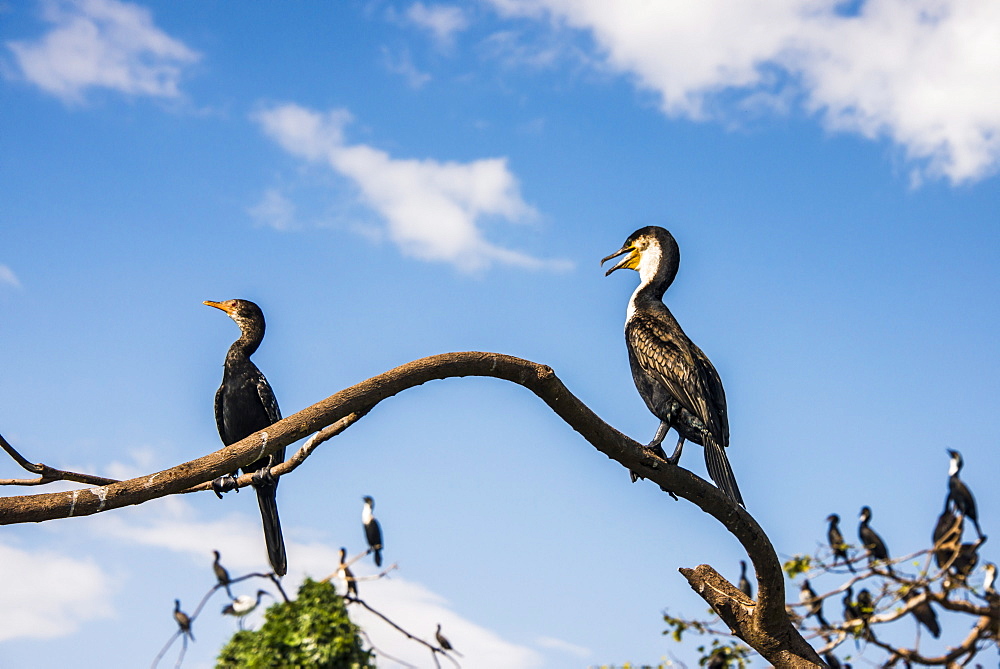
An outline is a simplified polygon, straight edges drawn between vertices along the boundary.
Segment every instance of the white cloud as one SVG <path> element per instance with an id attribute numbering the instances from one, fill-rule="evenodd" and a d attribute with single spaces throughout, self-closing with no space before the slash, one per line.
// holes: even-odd
<path id="1" fill-rule="evenodd" d="M 269 188 L 265 192 L 260 202 L 248 209 L 248 213 L 260 224 L 282 232 L 295 228 L 295 208 L 293 203 L 277 189 Z"/>
<path id="2" fill-rule="evenodd" d="M 37 41 L 8 41 L 7 45 L 13 53 L 24 78 L 66 102 L 81 102 L 86 89 L 96 87 L 112 89 L 129 95 L 175 98 L 180 95 L 178 85 L 184 67 L 197 61 L 200 55 L 155 26 L 148 9 L 116 0 L 53 0 L 44 4 L 43 19 L 54 27 Z"/>
<path id="3" fill-rule="evenodd" d="M 413 62 L 409 51 L 405 50 L 396 58 L 390 53 L 388 49 L 383 48 L 383 56 L 386 68 L 391 72 L 403 76 L 411 88 L 416 89 L 421 88 L 433 78 L 428 74 L 419 70 Z"/>
<path id="4" fill-rule="evenodd" d="M 18 289 L 21 285 L 19 280 L 12 270 L 6 265 L 0 264 L 0 285 L 7 285 Z"/>
<path id="5" fill-rule="evenodd" d="M 416 2 L 409 7 L 406 13 L 406 18 L 415 25 L 422 29 L 429 31 L 439 45 L 445 47 L 450 46 L 453 42 L 455 34 L 468 27 L 468 20 L 461 8 L 453 6 L 437 5 L 426 5 L 421 2 Z"/>
<path id="6" fill-rule="evenodd" d="M 264 568 L 266 560 L 258 519 L 244 514 L 232 514 L 210 521 L 201 519 L 187 500 L 171 497 L 158 502 L 157 506 L 142 514 L 103 514 L 96 529 L 121 541 L 160 548 L 187 555 L 205 567 L 206 582 L 210 582 L 211 550 L 222 547 L 222 560 L 232 576 Z M 465 657 L 466 665 L 487 668 L 531 669 L 543 665 L 542 657 L 534 650 L 506 641 L 494 633 L 451 610 L 444 599 L 420 584 L 403 578 L 395 571 L 390 578 L 359 582 L 360 596 L 370 605 L 403 627 L 427 640 L 432 640 L 436 625 L 440 621 L 447 636 Z M 285 531 L 289 573 L 283 580 L 289 596 L 306 576 L 319 580 L 333 573 L 340 559 L 337 550 L 321 543 L 294 541 L 294 531 Z M 358 607 L 352 607 L 351 616 L 366 632 L 376 647 L 390 655 L 420 666 L 427 665 L 429 651 L 403 636 L 380 619 Z M 357 562 L 351 568 L 360 580 L 373 574 L 368 563 Z M 262 612 L 252 614 L 249 625 L 260 623 Z M 378 664 L 384 669 L 397 666 L 383 659 Z"/>
<path id="7" fill-rule="evenodd" d="M 592 655 L 591 649 L 564 641 L 556 638 L 543 636 L 538 638 L 536 642 L 540 647 L 552 649 L 572 655 L 582 660 L 587 658 Z"/>
<path id="8" fill-rule="evenodd" d="M 536 216 L 535 210 L 521 199 L 518 181 L 508 168 L 506 158 L 486 158 L 467 163 L 437 161 L 432 159 L 400 159 L 367 145 L 345 143 L 343 129 L 351 115 L 342 109 L 321 113 L 292 104 L 283 104 L 259 111 L 254 117 L 268 135 L 291 154 L 310 161 L 324 164 L 351 181 L 357 188 L 362 201 L 385 220 L 387 237 L 407 255 L 424 260 L 450 262 L 466 272 L 485 269 L 495 262 L 530 268 L 549 267 L 566 268 L 565 261 L 543 261 L 522 253 L 497 246 L 483 239 L 481 227 L 486 220 L 526 221 Z"/>
<path id="9" fill-rule="evenodd" d="M 89 560 L 82 560 L 47 551 L 27 551 L 0 543 L 0 589 L 4 594 L 6 605 L 0 608 L 0 641 L 18 638 L 51 638 L 71 634 L 82 624 L 91 620 L 110 617 L 112 613 L 110 602 L 112 594 L 111 580 L 98 565 Z"/>
<path id="10" fill-rule="evenodd" d="M 633 76 L 638 86 L 655 92 L 665 114 L 700 119 L 728 113 L 718 94 L 737 94 L 759 101 L 763 92 L 778 99 L 797 98 L 830 129 L 859 133 L 868 138 L 887 138 L 901 147 L 917 173 L 946 177 L 955 183 L 981 178 L 996 170 L 1000 156 L 1000 4 L 992 0 L 866 0 L 855 17 L 840 13 L 841 0 L 754 0 L 736 3 L 721 0 L 651 3 L 640 0 L 490 0 L 501 13 L 538 19 L 591 33 L 609 68 Z"/>

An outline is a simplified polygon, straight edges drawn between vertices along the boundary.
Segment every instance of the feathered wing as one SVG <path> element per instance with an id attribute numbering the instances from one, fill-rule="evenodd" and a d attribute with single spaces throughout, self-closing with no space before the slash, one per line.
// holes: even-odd
<path id="1" fill-rule="evenodd" d="M 287 570 L 287 560 L 276 500 L 277 479 L 263 480 L 254 486 L 258 500 L 269 561 L 276 575 L 283 576 Z M 281 414 L 274 394 L 266 378 L 259 373 L 257 381 L 258 394 L 271 424 L 281 419 Z M 270 464 L 275 465 L 284 461 L 284 448 L 275 453 Z M 262 463 L 261 467 L 268 463 Z"/>
<path id="2" fill-rule="evenodd" d="M 383 547 L 383 543 L 381 529 L 377 519 L 373 518 L 364 527 L 367 541 L 373 552 L 373 556 L 376 566 L 380 567 L 382 563 L 382 559 L 381 552 Z"/>
<path id="3" fill-rule="evenodd" d="M 737 504 L 745 506 L 725 451 L 729 441 L 729 428 L 724 388 L 716 370 L 705 354 L 689 340 L 667 311 L 668 319 L 658 319 L 637 312 L 630 320 L 625 331 L 629 346 L 641 368 L 687 411 L 701 421 L 708 432 L 703 441 L 707 472 L 718 487 Z"/>

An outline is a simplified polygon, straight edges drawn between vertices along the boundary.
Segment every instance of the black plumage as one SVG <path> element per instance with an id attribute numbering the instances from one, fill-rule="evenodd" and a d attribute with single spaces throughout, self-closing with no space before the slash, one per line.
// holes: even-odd
<path id="1" fill-rule="evenodd" d="M 828 539 L 829 545 L 833 554 L 833 562 L 831 566 L 836 566 L 840 558 L 853 574 L 855 570 L 850 559 L 848 552 L 848 547 L 839 528 L 839 524 L 840 518 L 838 514 L 831 514 L 826 518 L 829 523 L 828 530 Z"/>
<path id="2" fill-rule="evenodd" d="M 340 559 L 338 570 L 338 575 L 340 579 L 344 581 L 346 588 L 347 594 L 357 599 L 358 593 L 357 582 L 352 572 L 346 562 L 346 557 L 347 553 L 346 548 L 341 548 L 339 553 Z"/>
<path id="3" fill-rule="evenodd" d="M 932 536 L 934 544 L 934 557 L 936 565 L 939 569 L 950 567 L 959 550 L 962 533 L 962 522 L 961 517 L 955 515 L 946 503 L 946 507 L 937 520 Z"/>
<path id="4" fill-rule="evenodd" d="M 888 564 L 889 554 L 885 543 L 882 539 L 869 525 L 872 514 L 870 507 L 864 506 L 861 510 L 860 516 L 859 533 L 859 538 L 868 555 L 870 564 L 877 560 L 886 561 L 886 568 L 892 574 L 892 566 Z"/>
<path id="5" fill-rule="evenodd" d="M 961 454 L 955 450 L 948 449 L 950 464 L 947 505 L 948 501 L 952 503 L 955 509 L 964 516 L 972 520 L 979 538 L 984 539 L 978 520 L 978 513 L 975 499 L 968 487 L 961 479 L 959 474 L 963 466 L 963 460 Z"/>
<path id="6" fill-rule="evenodd" d="M 863 587 L 858 594 L 856 602 L 856 610 L 857 616 L 867 628 L 870 619 L 874 613 L 874 602 L 871 593 Z"/>
<path id="7" fill-rule="evenodd" d="M 436 640 L 440 648 L 445 651 L 449 651 L 454 653 L 460 657 L 463 655 L 456 650 L 455 650 L 449 640 L 441 633 L 441 624 L 438 622 L 435 634 Z"/>
<path id="8" fill-rule="evenodd" d="M 630 235 L 620 250 L 604 258 L 601 263 L 627 253 L 624 259 L 608 270 L 607 275 L 621 268 L 638 270 L 641 281 L 629 303 L 625 328 L 626 341 L 633 378 L 639 393 L 649 409 L 661 422 L 654 438 L 647 446 L 675 465 L 679 461 L 684 441 L 688 440 L 704 446 L 707 471 L 717 486 L 738 505 L 745 506 L 726 454 L 730 436 L 725 392 L 719 375 L 706 355 L 689 339 L 661 299 L 675 277 L 679 266 L 679 249 L 672 235 L 661 227 L 651 226 L 638 230 Z M 671 427 L 678 433 L 679 439 L 674 454 L 667 459 L 660 444 Z"/>
<path id="9" fill-rule="evenodd" d="M 365 535 L 369 548 L 369 552 L 373 553 L 373 558 L 376 565 L 380 567 L 382 563 L 383 538 L 380 524 L 373 514 L 374 500 L 370 495 L 363 497 L 364 506 L 362 514 L 362 518 Z"/>
<path id="10" fill-rule="evenodd" d="M 264 429 L 281 419 L 280 411 L 274 394 L 267 380 L 249 357 L 258 349 L 264 335 L 265 325 L 263 313 L 257 305 L 247 300 L 236 299 L 223 302 L 205 301 L 206 305 L 223 310 L 237 323 L 241 331 L 241 337 L 231 345 L 226 358 L 222 383 L 215 396 L 215 412 L 218 430 L 223 443 L 228 446 Z M 272 456 L 262 458 L 243 468 L 243 472 L 260 472 L 253 484 L 258 498 L 269 561 L 275 574 L 282 577 L 287 571 L 287 562 L 276 501 L 277 479 L 270 475 L 270 468 L 285 460 L 283 447 Z"/>
<path id="11" fill-rule="evenodd" d="M 747 567 L 746 562 L 741 560 L 740 562 L 741 568 L 741 574 L 738 583 L 738 587 L 748 598 L 753 599 L 753 591 L 752 586 L 747 576 Z"/>
<path id="12" fill-rule="evenodd" d="M 822 612 L 823 599 L 819 598 L 809 583 L 808 579 L 805 579 L 800 587 L 800 602 L 805 605 L 804 619 L 812 615 L 823 629 L 830 627 Z"/>
<path id="13" fill-rule="evenodd" d="M 232 600 L 233 596 L 230 587 L 231 580 L 227 570 L 221 565 L 220 561 L 221 557 L 218 550 L 213 551 L 214 556 L 213 567 L 213 571 L 217 579 L 218 585 L 225 587 L 228 595 Z"/>
<path id="14" fill-rule="evenodd" d="M 937 616 L 928 599 L 925 596 L 921 601 L 913 606 L 911 612 L 918 622 L 928 629 L 934 638 L 939 638 L 941 631 L 940 625 Z M 904 595 L 905 600 L 909 603 L 922 596 L 917 590 L 910 588 Z"/>
<path id="15" fill-rule="evenodd" d="M 191 619 L 186 613 L 180 610 L 180 601 L 175 598 L 175 608 L 173 614 L 174 618 L 178 625 L 182 636 L 188 638 L 192 641 L 195 641 L 191 627 Z"/>
<path id="16" fill-rule="evenodd" d="M 851 622 L 849 621 L 860 619 L 858 609 L 853 600 L 853 589 L 850 585 L 846 590 L 842 600 L 843 608 L 843 616 L 845 624 Z"/>

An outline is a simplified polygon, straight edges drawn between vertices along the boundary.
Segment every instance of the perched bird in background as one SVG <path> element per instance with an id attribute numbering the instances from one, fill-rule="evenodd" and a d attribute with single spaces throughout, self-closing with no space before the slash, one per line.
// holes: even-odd
<path id="1" fill-rule="evenodd" d="M 182 636 L 187 636 L 191 641 L 195 641 L 191 628 L 191 620 L 187 614 L 180 610 L 180 601 L 175 598 L 175 608 L 173 614 L 174 618 L 178 625 Z"/>
<path id="2" fill-rule="evenodd" d="M 243 629 L 243 619 L 258 607 L 262 596 L 266 595 L 271 596 L 269 592 L 262 590 L 258 590 L 256 594 L 256 598 L 249 595 L 242 595 L 236 598 L 222 609 L 222 614 L 233 616 L 237 618 L 240 629 Z"/>
<path id="3" fill-rule="evenodd" d="M 753 599 L 753 593 L 752 586 L 747 577 L 747 566 L 745 561 L 741 560 L 740 562 L 741 568 L 741 574 L 738 583 L 738 587 L 748 598 Z"/>
<path id="4" fill-rule="evenodd" d="M 958 554 L 953 561 L 949 571 L 955 576 L 960 585 L 964 585 L 968 577 L 979 562 L 978 549 L 981 542 L 974 543 L 963 543 L 959 548 Z"/>
<path id="5" fill-rule="evenodd" d="M 986 563 L 984 566 L 984 590 L 988 597 L 992 599 L 997 597 L 997 592 L 995 588 L 995 584 L 997 575 L 997 566 L 993 563 Z"/>
<path id="6" fill-rule="evenodd" d="M 855 571 L 848 554 L 847 545 L 839 528 L 839 524 L 840 518 L 838 514 L 831 514 L 826 518 L 829 524 L 828 531 L 828 541 L 834 557 L 833 562 L 831 566 L 836 566 L 838 559 L 842 559 L 852 573 Z"/>
<path id="7" fill-rule="evenodd" d="M 860 516 L 859 535 L 860 541 L 867 552 L 870 564 L 878 560 L 885 561 L 887 570 L 892 573 L 892 566 L 888 563 L 889 555 L 886 545 L 882 539 L 869 525 L 872 514 L 870 507 L 864 506 L 861 510 Z"/>
<path id="8" fill-rule="evenodd" d="M 363 497 L 364 505 L 362 513 L 362 519 L 366 538 L 369 548 L 369 552 L 372 552 L 376 566 L 381 566 L 382 560 L 381 552 L 383 548 L 383 542 L 381 529 L 378 520 L 373 516 L 374 499 L 370 496 Z"/>
<path id="9" fill-rule="evenodd" d="M 954 514 L 949 507 L 946 498 L 946 506 L 938 519 L 932 536 L 934 544 L 933 550 L 936 565 L 940 569 L 949 567 L 958 554 L 962 533 L 962 518 Z"/>
<path id="10" fill-rule="evenodd" d="M 918 622 L 928 629 L 934 638 L 939 638 L 941 631 L 940 625 L 937 616 L 928 599 L 924 598 L 920 603 L 915 605 L 911 610 L 911 612 Z M 904 598 L 908 603 L 921 596 L 919 592 L 912 588 L 904 593 Z"/>
<path id="11" fill-rule="evenodd" d="M 950 457 L 949 470 L 948 499 L 959 513 L 973 521 L 979 539 L 984 539 L 978 520 L 978 514 L 975 499 L 966 484 L 960 479 L 959 474 L 963 466 L 963 460 L 961 454 L 955 450 L 947 449 Z"/>
<path id="12" fill-rule="evenodd" d="M 280 411 L 274 394 L 267 380 L 249 357 L 258 349 L 264 336 L 265 324 L 263 313 L 257 305 L 247 300 L 235 299 L 222 302 L 205 301 L 204 304 L 220 309 L 236 322 L 242 332 L 240 338 L 230 346 L 225 362 L 223 380 L 215 396 L 215 413 L 218 430 L 224 444 L 228 446 L 264 429 L 281 419 Z M 262 458 L 243 468 L 246 473 L 254 472 L 253 486 L 257 493 L 269 561 L 275 574 L 282 577 L 287 572 L 287 562 L 276 501 L 277 479 L 271 475 L 270 468 L 284 461 L 284 448 L 272 456 Z M 213 483 L 217 492 L 220 488 L 218 481 Z"/>
<path id="13" fill-rule="evenodd" d="M 684 441 L 689 440 L 704 447 L 707 470 L 714 483 L 736 504 L 745 506 L 726 454 L 729 443 L 729 427 L 725 392 L 719 375 L 706 355 L 689 339 L 661 299 L 675 278 L 679 265 L 679 248 L 671 233 L 661 227 L 651 226 L 637 230 L 628 237 L 621 249 L 603 259 L 602 263 L 622 255 L 627 256 L 607 271 L 606 275 L 623 268 L 637 270 L 641 282 L 629 301 L 625 326 L 625 335 L 630 364 L 637 390 L 649 409 L 660 421 L 656 434 L 647 447 L 675 465 L 679 462 Z M 660 444 L 671 427 L 680 435 L 674 452 L 668 459 Z"/>
<path id="14" fill-rule="evenodd" d="M 440 648 L 445 651 L 449 651 L 454 653 L 460 657 L 463 657 L 462 654 L 455 650 L 450 642 L 441 632 L 441 624 L 438 622 L 435 637 Z"/>
<path id="15" fill-rule="evenodd" d="M 800 593 L 799 598 L 801 603 L 806 605 L 806 612 L 803 618 L 808 618 L 810 615 L 814 617 L 822 628 L 828 628 L 829 624 L 825 619 L 822 612 L 822 606 L 823 600 L 819 598 L 809 583 L 808 579 L 805 579 L 800 587 Z"/>
<path id="16" fill-rule="evenodd" d="M 823 659 L 827 664 L 830 669 L 842 669 L 843 665 L 837 657 L 830 652 L 828 652 L 823 654 Z"/>
<path id="17" fill-rule="evenodd" d="M 346 562 L 346 557 L 347 553 L 346 548 L 341 548 L 339 553 L 340 557 L 340 561 L 337 572 L 340 579 L 344 581 L 346 588 L 347 594 L 352 596 L 358 599 L 358 592 L 357 583 L 353 574 Z"/>
<path id="18" fill-rule="evenodd" d="M 858 618 L 862 620 L 866 629 L 869 621 L 874 612 L 874 602 L 871 594 L 867 589 L 863 588 L 858 594 L 856 604 Z"/>
<path id="19" fill-rule="evenodd" d="M 213 570 L 219 585 L 225 587 L 230 599 L 234 599 L 230 588 L 230 577 L 227 570 L 220 563 L 221 556 L 219 550 L 214 550 Z"/>
<path id="20" fill-rule="evenodd" d="M 843 606 L 843 617 L 845 623 L 860 619 L 860 616 L 858 610 L 853 601 L 853 589 L 850 585 L 846 590 L 842 600 Z"/>

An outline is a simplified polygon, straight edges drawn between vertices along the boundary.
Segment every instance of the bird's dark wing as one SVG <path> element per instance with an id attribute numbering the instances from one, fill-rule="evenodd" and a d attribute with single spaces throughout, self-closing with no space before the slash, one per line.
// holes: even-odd
<path id="1" fill-rule="evenodd" d="M 637 311 L 629 321 L 626 330 L 626 339 L 640 367 L 666 390 L 686 410 L 700 419 L 722 446 L 728 446 L 728 421 L 726 417 L 724 392 L 718 375 L 706 356 L 691 342 L 672 318 L 665 321 Z"/>
<path id="2" fill-rule="evenodd" d="M 223 401 L 224 385 L 221 384 L 215 395 L 214 404 L 214 409 L 218 432 L 224 443 L 226 442 L 226 435 L 224 413 L 224 403 Z"/>
<path id="3" fill-rule="evenodd" d="M 281 420 L 282 416 L 274 393 L 265 376 L 258 370 L 257 387 L 257 391 L 271 424 Z"/>

